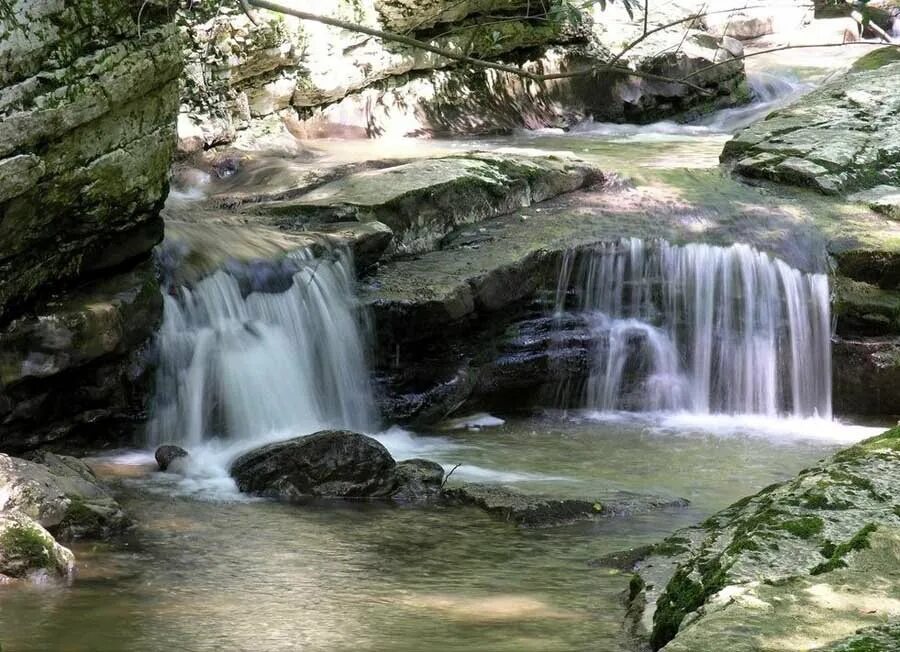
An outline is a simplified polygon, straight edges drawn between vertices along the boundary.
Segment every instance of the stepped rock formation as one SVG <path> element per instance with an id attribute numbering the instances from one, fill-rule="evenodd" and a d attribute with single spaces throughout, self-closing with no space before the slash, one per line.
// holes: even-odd
<path id="1" fill-rule="evenodd" d="M 153 267 L 144 262 L 164 231 L 159 212 L 167 193 L 182 54 L 181 42 L 164 6 L 149 2 L 136 22 L 142 3 L 89 0 L 62 3 L 18 0 L 4 3 L 0 15 L 0 229 L 0 449 L 25 449 L 69 435 L 112 437 L 141 411 L 143 401 L 134 388 L 142 375 L 135 353 L 152 333 L 161 310 Z"/>

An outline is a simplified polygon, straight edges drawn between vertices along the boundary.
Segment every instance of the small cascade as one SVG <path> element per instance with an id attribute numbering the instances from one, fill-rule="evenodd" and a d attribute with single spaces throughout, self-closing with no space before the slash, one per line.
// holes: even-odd
<path id="1" fill-rule="evenodd" d="M 165 298 L 164 321 L 158 337 L 159 364 L 149 443 L 176 442 L 193 447 L 211 438 L 236 443 L 262 443 L 268 440 L 338 427 L 365 430 L 375 425 L 375 412 L 365 354 L 364 333 L 354 292 L 353 262 L 346 251 L 316 259 L 307 251 L 298 251 L 274 267 L 221 270 L 190 288 L 173 289 Z"/>
<path id="2" fill-rule="evenodd" d="M 827 276 L 803 273 L 748 246 L 737 244 L 727 248 L 698 244 L 677 247 L 661 240 L 648 243 L 636 238 L 600 245 L 584 253 L 566 252 L 557 289 L 557 316 L 575 311 L 590 333 L 590 378 L 563 397 L 564 401 L 604 411 L 626 409 L 638 411 L 688 411 L 699 414 L 719 413 L 831 417 L 830 301 Z"/>

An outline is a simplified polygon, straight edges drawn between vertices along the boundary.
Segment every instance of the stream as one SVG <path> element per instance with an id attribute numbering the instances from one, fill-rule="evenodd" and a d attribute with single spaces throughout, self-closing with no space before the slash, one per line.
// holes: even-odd
<path id="1" fill-rule="evenodd" d="M 66 651 L 367 651 L 476 650 L 492 652 L 621 651 L 629 645 L 622 628 L 628 575 L 589 563 L 605 554 L 655 542 L 772 483 L 782 481 L 843 446 L 881 430 L 827 419 L 831 395 L 795 398 L 794 418 L 782 416 L 775 395 L 734 404 L 757 415 L 721 415 L 707 396 L 705 411 L 674 401 L 669 411 L 621 412 L 613 402 L 598 399 L 584 410 L 481 415 L 418 432 L 375 426 L 360 345 L 365 333 L 349 326 L 348 271 L 339 267 L 302 287 L 307 261 L 300 259 L 286 295 L 259 293 L 243 297 L 227 274 L 207 280 L 210 286 L 167 296 L 161 389 L 150 438 L 155 445 L 177 431 L 198 462 L 188 475 L 153 473 L 152 449 L 106 453 L 92 460 L 100 475 L 114 482 L 121 502 L 138 524 L 122 543 L 73 545 L 80 566 L 77 580 L 68 588 L 31 587 L 0 593 L 0 628 L 4 652 Z M 317 501 L 297 507 L 239 495 L 225 468 L 240 450 L 315 429 L 342 425 L 369 431 L 399 459 L 424 456 L 454 470 L 449 482 L 495 482 L 528 493 L 601 498 L 609 492 L 625 491 L 690 500 L 690 506 L 546 529 L 522 529 L 472 508 L 443 506 L 416 508 L 384 504 Z M 671 207 L 688 198 L 700 224 L 705 213 L 726 214 L 732 202 L 773 207 L 808 215 L 818 210 L 846 210 L 831 200 L 777 196 L 739 183 L 718 169 L 718 154 L 730 134 L 813 87 L 823 77 L 820 69 L 798 68 L 787 73 L 770 62 L 755 63 L 756 104 L 719 113 L 690 126 L 662 123 L 646 126 L 585 124 L 567 133 L 552 130 L 490 139 L 443 141 L 318 142 L 330 162 L 452 151 L 513 148 L 571 152 L 616 173 Z M 218 445 L 208 434 L 233 430 L 245 433 L 244 439 Z M 793 282 L 806 301 L 817 287 L 798 272 Z M 783 354 L 771 343 L 767 353 L 774 364 Z M 741 353 L 746 366 L 759 357 L 749 349 Z M 548 210 L 573 210 L 561 200 Z M 287 363 L 293 354 L 310 369 Z M 312 311 L 288 315 L 290 305 Z M 264 325 L 247 335 L 248 321 Z M 290 400 L 300 392 L 307 403 Z"/>

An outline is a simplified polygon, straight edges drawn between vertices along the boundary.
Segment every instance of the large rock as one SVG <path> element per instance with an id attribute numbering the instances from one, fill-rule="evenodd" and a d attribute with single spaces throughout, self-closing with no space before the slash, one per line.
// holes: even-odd
<path id="1" fill-rule="evenodd" d="M 741 132 L 726 144 L 721 157 L 722 161 L 733 165 L 737 173 L 749 177 L 769 179 L 783 183 L 809 187 L 827 194 L 839 194 L 868 189 L 881 185 L 900 185 L 900 123 L 893 118 L 900 109 L 900 63 L 893 62 L 870 69 L 856 70 L 805 96 L 789 107 L 777 111 Z"/>
<path id="2" fill-rule="evenodd" d="M 853 415 L 896 415 L 900 409 L 900 339 L 895 335 L 878 337 L 841 337 L 834 342 L 832 351 L 834 407 L 835 413 Z"/>
<path id="3" fill-rule="evenodd" d="M 152 337 L 162 317 L 162 299 L 153 265 L 147 262 L 128 272 L 89 284 L 65 295 L 52 298 L 12 321 L 0 334 L 0 449 L 10 452 L 23 451 L 53 442 L 62 445 L 75 442 L 99 445 L 131 436 L 144 412 L 150 374 L 144 348 Z"/>
<path id="4" fill-rule="evenodd" d="M 60 539 L 89 538 L 104 538 L 120 532 L 130 525 L 130 521 L 108 490 L 102 486 L 90 468 L 83 462 L 75 458 L 43 452 L 33 455 L 28 461 L 0 454 L 0 513 L 18 512 L 25 515 Z"/>
<path id="5" fill-rule="evenodd" d="M 398 465 L 384 446 L 370 437 L 347 431 L 324 431 L 314 434 L 265 446 L 243 455 L 232 464 L 230 471 L 241 491 L 264 496 L 293 500 L 310 497 L 349 498 L 396 498 L 402 502 L 431 498 L 439 492 L 443 474 L 434 463 L 423 460 L 409 460 Z"/>
<path id="6" fill-rule="evenodd" d="M 632 583 L 630 611 L 636 632 L 648 636 L 653 649 L 680 652 L 725 648 L 739 652 L 773 652 L 787 649 L 812 650 L 835 644 L 834 650 L 861 628 L 876 626 L 900 616 L 900 589 L 889 579 L 900 562 L 900 517 L 892 500 L 900 486 L 900 429 L 895 429 L 841 452 L 786 483 L 774 485 L 721 511 L 698 527 L 680 531 L 652 550 L 652 555 L 636 565 L 637 577 Z"/>
<path id="7" fill-rule="evenodd" d="M 6 5 L 0 17 L 0 64 L 0 208 L 0 325 L 18 310 L 54 288 L 65 287 L 82 277 L 117 268 L 145 256 L 162 237 L 162 224 L 158 212 L 167 191 L 168 168 L 174 147 L 174 121 L 178 104 L 178 75 L 181 69 L 181 43 L 163 7 L 149 6 L 137 27 L 137 9 L 130 3 L 112 3 L 89 0 L 65 3 L 18 0 Z"/>
<path id="8" fill-rule="evenodd" d="M 530 3 L 526 0 L 375 0 L 375 6 L 386 28 L 396 32 L 407 32 L 428 29 L 439 23 L 455 22 L 473 14 L 495 14 L 527 9 Z M 535 8 L 535 13 L 539 12 L 539 8 Z"/>
<path id="9" fill-rule="evenodd" d="M 0 512 L 0 584 L 18 580 L 42 583 L 49 581 L 71 579 L 75 569 L 74 556 L 70 550 L 58 544 L 48 532 L 39 524 L 23 514 L 12 512 Z"/>
<path id="10" fill-rule="evenodd" d="M 461 156 L 421 160 L 399 166 L 356 173 L 324 185 L 294 199 L 254 204 L 248 210 L 274 217 L 277 226 L 297 230 L 309 229 L 308 225 L 352 220 L 385 223 L 394 234 L 396 248 L 404 253 L 435 249 L 437 241 L 459 224 L 476 222 L 504 214 L 599 181 L 600 175 L 592 167 L 575 159 L 471 153 Z"/>

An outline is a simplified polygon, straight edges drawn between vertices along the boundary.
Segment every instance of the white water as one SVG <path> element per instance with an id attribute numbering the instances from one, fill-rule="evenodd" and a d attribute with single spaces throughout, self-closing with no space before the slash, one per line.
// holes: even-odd
<path id="1" fill-rule="evenodd" d="M 590 376 L 579 397 L 566 397 L 598 411 L 620 410 L 686 412 L 697 414 L 743 414 L 831 418 L 830 296 L 826 275 L 805 274 L 746 245 L 737 244 L 726 248 L 700 244 L 674 246 L 661 240 L 649 244 L 635 238 L 598 246 L 577 256 L 571 252 L 564 258 L 557 293 L 557 314 L 563 315 L 571 288 L 576 295 L 573 308 L 585 319 L 594 341 Z"/>
<path id="2" fill-rule="evenodd" d="M 812 89 L 813 85 L 786 76 L 766 73 L 756 73 L 748 76 L 748 82 L 752 95 L 751 103 L 739 107 L 720 110 L 691 123 L 680 123 L 672 121 L 662 121 L 644 125 L 587 121 L 571 129 L 571 133 L 581 135 L 593 135 L 632 140 L 654 141 L 699 136 L 733 133 L 763 118 L 770 112 L 791 102 Z"/>
<path id="3" fill-rule="evenodd" d="M 376 419 L 364 347 L 365 337 L 354 292 L 353 262 L 345 251 L 317 260 L 304 251 L 290 255 L 287 276 L 275 292 L 261 290 L 277 270 L 267 269 L 261 282 L 248 281 L 222 270 L 191 288 L 181 288 L 165 298 L 164 321 L 158 337 L 159 359 L 156 395 L 149 432 L 151 444 L 175 442 L 188 448 L 199 464 L 214 474 L 240 451 L 273 441 L 329 428 L 373 429 Z"/>

